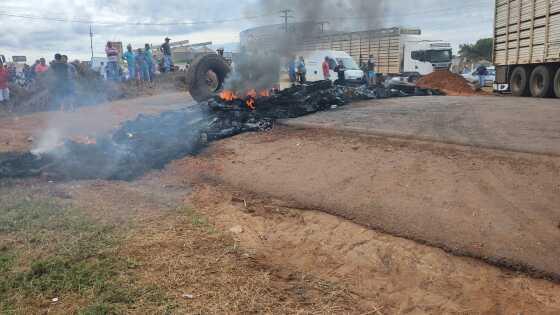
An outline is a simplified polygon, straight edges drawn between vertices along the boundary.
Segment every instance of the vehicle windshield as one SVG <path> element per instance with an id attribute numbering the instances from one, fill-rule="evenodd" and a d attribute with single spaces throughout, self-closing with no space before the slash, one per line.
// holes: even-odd
<path id="1" fill-rule="evenodd" d="M 339 64 L 342 63 L 346 70 L 360 70 L 359 66 L 356 63 L 352 58 L 341 58 L 336 60 Z"/>
<path id="2" fill-rule="evenodd" d="M 427 53 L 428 61 L 434 63 L 439 63 L 450 62 L 452 59 L 452 54 L 451 50 L 428 50 Z"/>

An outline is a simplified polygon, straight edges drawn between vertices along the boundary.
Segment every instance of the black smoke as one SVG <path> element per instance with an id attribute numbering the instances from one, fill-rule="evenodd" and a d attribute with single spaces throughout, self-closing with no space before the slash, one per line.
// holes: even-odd
<path id="1" fill-rule="evenodd" d="M 380 0 L 275 0 L 260 0 L 259 5 L 264 12 L 279 12 L 282 10 L 290 10 L 293 17 L 290 21 L 299 22 L 328 23 L 323 25 L 324 28 L 334 31 L 358 31 L 378 28 L 382 28 L 384 25 L 383 21 L 384 1 Z M 317 27 L 313 27 L 312 31 L 316 31 Z"/>

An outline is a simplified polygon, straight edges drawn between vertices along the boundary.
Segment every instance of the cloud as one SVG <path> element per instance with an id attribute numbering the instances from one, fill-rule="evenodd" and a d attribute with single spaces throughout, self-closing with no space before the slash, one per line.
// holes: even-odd
<path id="1" fill-rule="evenodd" d="M 304 6 L 305 12 L 298 10 L 295 0 L 275 1 L 276 5 L 258 5 L 268 0 L 240 0 L 236 1 L 224 0 L 76 0 L 64 2 L 57 0 L 1 0 L 0 12 L 4 13 L 36 15 L 69 19 L 92 20 L 108 23 L 162 23 L 223 20 L 246 16 L 267 15 L 265 18 L 223 23 L 166 26 L 94 25 L 94 49 L 96 55 L 101 55 L 106 40 L 118 40 L 138 46 L 147 43 L 159 44 L 166 35 L 178 40 L 188 39 L 192 42 L 212 41 L 218 44 L 237 41 L 239 32 L 250 27 L 281 22 L 278 9 L 285 7 L 294 9 L 293 15 L 300 19 L 322 3 L 339 2 L 343 3 L 354 2 L 359 4 L 349 13 L 341 9 L 349 6 L 324 7 L 316 18 L 349 17 L 355 14 L 365 16 L 378 14 L 383 11 L 383 25 L 389 27 L 401 25 L 421 28 L 428 38 L 452 41 L 455 47 L 464 42 L 472 42 L 483 36 L 491 36 L 492 32 L 493 2 L 485 0 L 474 0 L 463 3 L 444 0 L 405 0 L 393 1 L 365 0 L 349 0 L 309 1 L 310 5 Z M 0 54 L 11 55 L 28 55 L 32 60 L 42 56 L 50 57 L 56 52 L 64 52 L 74 58 L 88 59 L 90 54 L 89 28 L 87 24 L 32 20 L 0 16 L 2 27 L 0 34 Z M 369 21 L 365 19 L 356 25 L 367 25 Z"/>

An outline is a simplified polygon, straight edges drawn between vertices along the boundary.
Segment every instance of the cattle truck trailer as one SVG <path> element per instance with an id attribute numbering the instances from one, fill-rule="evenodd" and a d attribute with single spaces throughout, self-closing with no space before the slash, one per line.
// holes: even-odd
<path id="1" fill-rule="evenodd" d="M 493 88 L 497 91 L 510 91 L 514 96 L 552 97 L 560 97 L 560 0 L 496 0 L 495 9 L 493 60 L 496 67 L 496 81 Z"/>

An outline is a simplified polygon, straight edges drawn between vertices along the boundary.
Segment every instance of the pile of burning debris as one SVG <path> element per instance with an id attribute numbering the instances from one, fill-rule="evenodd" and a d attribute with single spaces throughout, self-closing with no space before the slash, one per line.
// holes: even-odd
<path id="1" fill-rule="evenodd" d="M 372 99 L 387 96 L 385 92 L 379 89 L 372 90 L 365 87 L 350 87 L 333 85 L 331 81 L 322 81 L 308 84 L 295 86 L 281 91 L 249 91 L 242 96 L 230 91 L 224 91 L 207 100 L 183 110 L 165 112 L 157 116 L 140 116 L 136 120 L 127 122 L 111 136 L 84 143 L 67 141 L 56 148 L 42 153 L 5 154 L 0 156 L 0 178 L 12 178 L 40 176 L 65 180 L 76 179 L 97 179 L 130 180 L 142 175 L 152 169 L 162 168 L 170 161 L 196 153 L 209 142 L 249 131 L 265 131 L 272 128 L 275 120 L 297 117 L 342 106 L 354 100 Z"/>

